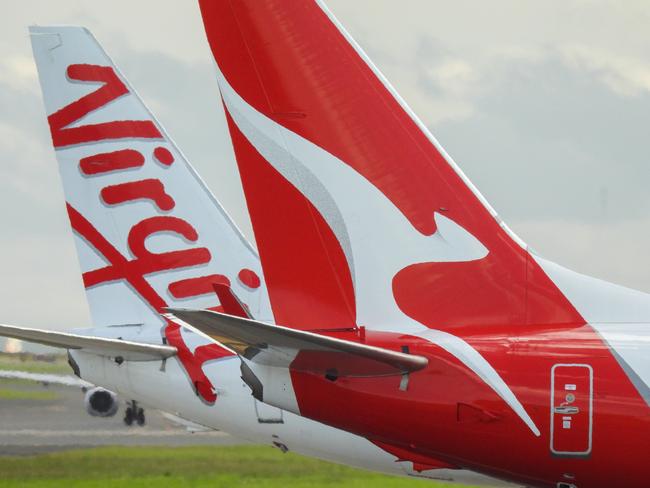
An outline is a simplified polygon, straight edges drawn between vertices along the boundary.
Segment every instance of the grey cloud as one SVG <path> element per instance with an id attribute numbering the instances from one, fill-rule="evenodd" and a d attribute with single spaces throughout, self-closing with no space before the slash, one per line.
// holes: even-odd
<path id="1" fill-rule="evenodd" d="M 485 91 L 475 100 L 476 116 L 461 121 L 441 123 L 435 131 L 468 173 L 506 217 L 553 218 L 562 216 L 581 221 L 593 221 L 607 217 L 616 218 L 642 217 L 650 213 L 650 199 L 644 190 L 650 178 L 648 131 L 650 119 L 650 96 L 645 95 L 633 98 L 622 98 L 597 80 L 564 64 L 556 57 L 551 56 L 540 63 L 509 66 L 495 74 L 496 80 L 490 82 L 491 89 Z M 608 201 L 603 202 L 605 192 Z"/>
<path id="2" fill-rule="evenodd" d="M 650 291 L 650 275 L 648 271 L 648 261 L 647 250 L 650 245 L 650 217 L 635 219 L 623 219 L 603 224 L 599 222 L 587 223 L 563 219 L 513 221 L 513 226 L 522 238 L 528 242 L 534 243 L 533 248 L 541 255 L 579 272 L 637 289 Z"/>

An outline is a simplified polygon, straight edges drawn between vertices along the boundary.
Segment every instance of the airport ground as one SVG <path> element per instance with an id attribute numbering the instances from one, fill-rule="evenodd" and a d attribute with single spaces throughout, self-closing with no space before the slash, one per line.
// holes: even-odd
<path id="1" fill-rule="evenodd" d="M 147 410 L 147 424 L 143 427 L 128 427 L 123 424 L 120 411 L 115 417 L 105 419 L 89 417 L 83 406 L 83 394 L 79 389 L 24 381 L 0 379 L 0 488 L 29 487 L 127 487 L 131 488 L 150 487 L 226 487 L 251 486 L 262 488 L 288 487 L 297 488 L 343 487 L 358 488 L 369 486 L 381 488 L 436 488 L 443 485 L 427 481 L 384 476 L 279 451 L 270 447 L 252 445 L 221 432 L 188 432 L 153 410 Z M 69 369 L 62 358 L 40 358 L 48 361 L 35 361 L 31 355 L 19 356 L 0 355 L 0 369 L 6 369 L 69 375 Z"/>

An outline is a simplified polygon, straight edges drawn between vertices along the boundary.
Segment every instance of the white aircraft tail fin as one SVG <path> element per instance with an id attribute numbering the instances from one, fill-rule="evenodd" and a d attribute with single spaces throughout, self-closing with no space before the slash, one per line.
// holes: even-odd
<path id="1" fill-rule="evenodd" d="M 30 27 L 30 34 L 55 150 L 93 322 L 97 326 L 124 324 L 164 324 L 158 313 L 166 306 L 187 306 L 218 309 L 218 300 L 213 288 L 214 283 L 228 283 L 256 316 L 269 318 L 270 310 L 258 256 L 182 154 L 89 31 L 82 27 Z"/>

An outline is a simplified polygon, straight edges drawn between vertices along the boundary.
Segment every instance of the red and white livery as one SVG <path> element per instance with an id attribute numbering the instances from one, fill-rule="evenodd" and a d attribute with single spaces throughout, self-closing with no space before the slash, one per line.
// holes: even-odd
<path id="1" fill-rule="evenodd" d="M 77 27 L 31 27 L 30 34 L 58 164 L 94 328 L 67 333 L 0 325 L 0 335 L 67 348 L 74 372 L 90 384 L 109 389 L 119 395 L 172 414 L 177 421 L 226 431 L 239 437 L 330 460 L 399 475 L 417 474 L 411 461 L 403 460 L 365 439 L 270 406 L 254 398 L 241 378 L 239 361 L 232 351 L 162 315 L 167 307 L 187 307 L 219 311 L 232 304 L 266 322 L 274 321 L 259 257 L 121 73 L 87 30 Z M 421 476 L 491 484 L 488 478 L 469 472 L 428 470 Z M 221 303 L 215 288 L 222 287 L 237 300 Z"/>
<path id="2" fill-rule="evenodd" d="M 276 325 L 268 325 L 262 317 L 233 317 L 212 311 L 174 310 L 173 315 L 240 354 L 244 379 L 259 400 L 364 437 L 419 469 L 468 469 L 527 486 L 560 488 L 646 487 L 650 473 L 644 458 L 650 447 L 650 296 L 569 271 L 536 255 L 504 223 L 320 0 L 201 0 L 200 4 L 222 95 Z"/>

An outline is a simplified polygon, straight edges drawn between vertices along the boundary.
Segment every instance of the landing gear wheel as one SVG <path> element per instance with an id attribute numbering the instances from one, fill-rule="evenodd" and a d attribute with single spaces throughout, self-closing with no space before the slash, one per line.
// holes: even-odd
<path id="1" fill-rule="evenodd" d="M 137 424 L 140 426 L 144 426 L 145 422 L 145 414 L 143 409 L 138 407 L 136 416 L 135 416 Z"/>
<path id="2" fill-rule="evenodd" d="M 138 406 L 137 402 L 135 400 L 127 401 L 127 407 L 125 411 L 124 422 L 127 426 L 132 426 L 134 422 L 139 426 L 143 426 L 146 421 L 144 409 Z"/>
<path id="3" fill-rule="evenodd" d="M 130 426 L 133 424 L 134 418 L 134 413 L 132 408 L 131 407 L 127 407 L 123 421 L 124 421 L 125 425 Z"/>

